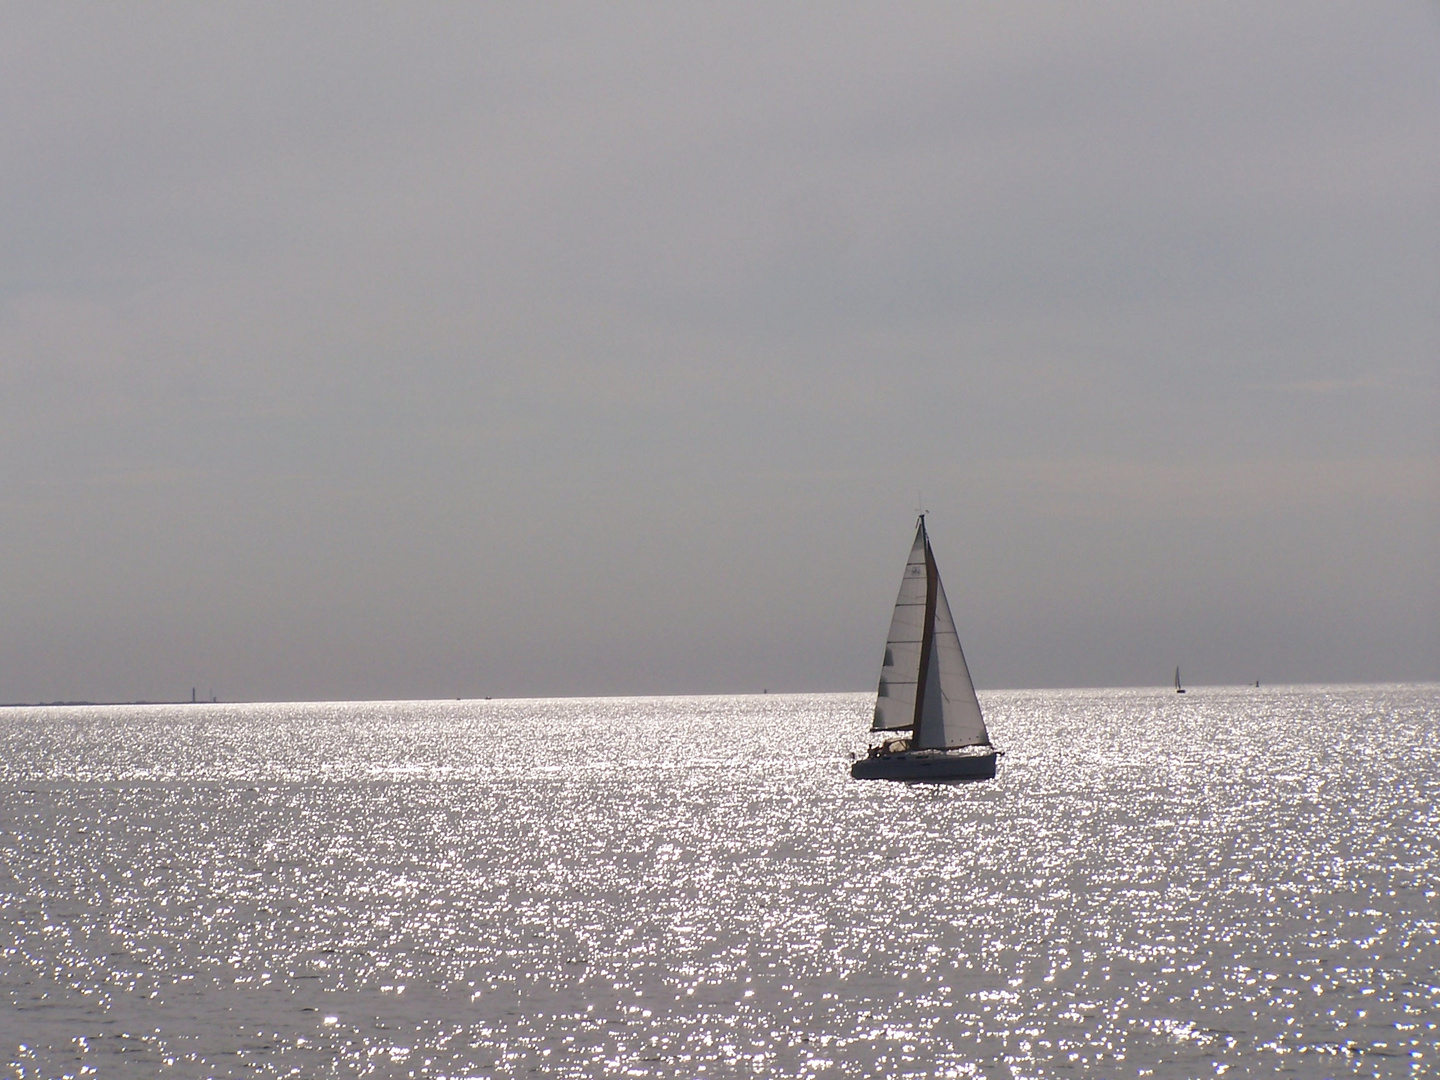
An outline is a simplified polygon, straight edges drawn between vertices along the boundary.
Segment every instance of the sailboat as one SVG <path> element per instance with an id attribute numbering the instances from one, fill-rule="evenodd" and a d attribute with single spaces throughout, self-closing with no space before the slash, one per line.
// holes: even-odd
<path id="1" fill-rule="evenodd" d="M 993 779 L 999 752 L 991 744 L 930 544 L 922 512 L 904 572 L 886 644 L 871 731 L 901 734 L 871 747 L 867 756 L 854 762 L 851 772 L 853 778 L 921 781 Z"/>
<path id="2" fill-rule="evenodd" d="M 1177 666 L 1175 670 L 1174 682 L 1175 692 L 1181 694 L 1186 692 L 1181 683 L 1179 666 Z"/>

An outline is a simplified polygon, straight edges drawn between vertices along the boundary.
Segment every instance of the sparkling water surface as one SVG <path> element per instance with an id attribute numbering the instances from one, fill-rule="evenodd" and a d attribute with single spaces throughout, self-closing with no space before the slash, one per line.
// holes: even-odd
<path id="1" fill-rule="evenodd" d="M 829 695 L 277 705 L 0 709 L 0 1076 L 971 1076 L 975 1077 L 1440 1076 L 1440 686 L 1376 687 L 1010 692 L 981 695 L 993 737 L 1008 750 L 994 782 L 940 786 L 851 781 L 848 755 L 863 747 L 873 695 Z"/>

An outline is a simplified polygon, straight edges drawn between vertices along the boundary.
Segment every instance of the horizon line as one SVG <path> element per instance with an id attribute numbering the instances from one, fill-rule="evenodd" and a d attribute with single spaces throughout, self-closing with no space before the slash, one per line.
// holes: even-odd
<path id="1" fill-rule="evenodd" d="M 562 694 L 556 695 L 532 694 L 470 697 L 242 699 L 228 700 L 136 700 L 114 701 L 67 700 L 0 703 L 1 709 L 77 708 L 267 705 L 384 704 L 410 703 L 623 700 L 678 698 L 712 698 L 871 695 L 874 690 L 784 690 L 772 692 L 763 687 L 761 691 L 665 693 Z M 1288 690 L 1315 688 L 1412 687 L 1440 686 L 1440 680 L 1387 680 L 1375 682 L 1346 682 L 1246 683 L 1186 684 L 1187 693 L 1202 689 L 1217 690 L 1253 689 Z M 1151 690 L 1171 694 L 1176 693 L 1169 684 L 1140 684 L 977 688 L 978 695 L 1035 692 L 1056 692 L 1106 690 Z"/>

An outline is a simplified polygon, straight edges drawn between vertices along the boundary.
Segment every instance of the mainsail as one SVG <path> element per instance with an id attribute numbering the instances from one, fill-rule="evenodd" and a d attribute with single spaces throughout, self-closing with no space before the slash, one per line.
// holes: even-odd
<path id="1" fill-rule="evenodd" d="M 922 513 L 904 573 L 886 645 L 872 731 L 911 730 L 911 749 L 938 749 L 991 745 L 929 541 Z"/>

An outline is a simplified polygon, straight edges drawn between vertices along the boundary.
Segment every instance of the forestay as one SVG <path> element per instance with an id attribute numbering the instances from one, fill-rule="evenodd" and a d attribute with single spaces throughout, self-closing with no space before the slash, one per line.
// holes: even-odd
<path id="1" fill-rule="evenodd" d="M 905 569 L 886 644 L 872 731 L 912 731 L 912 749 L 935 749 L 991 745 L 931 547 L 922 514 Z"/>

